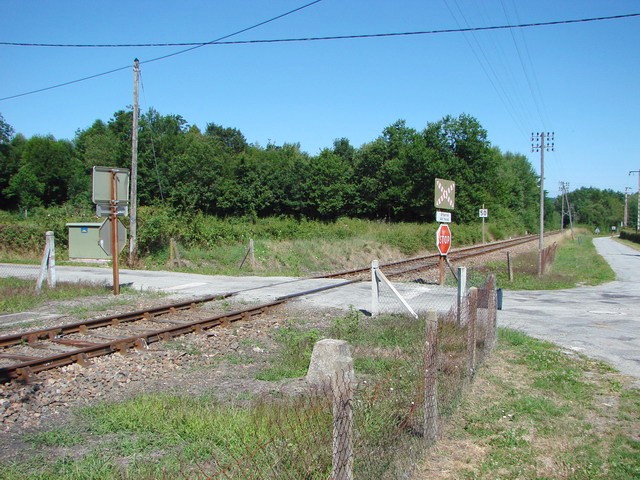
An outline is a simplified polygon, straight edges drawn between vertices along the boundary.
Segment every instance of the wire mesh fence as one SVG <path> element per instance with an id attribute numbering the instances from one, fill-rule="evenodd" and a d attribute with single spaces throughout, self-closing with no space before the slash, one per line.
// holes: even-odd
<path id="1" fill-rule="evenodd" d="M 367 318 L 346 336 L 352 351 L 354 370 L 337 370 L 324 384 L 304 387 L 294 395 L 275 392 L 245 407 L 248 420 L 243 429 L 227 434 L 225 443 L 213 446 L 207 460 L 183 472 L 186 478 L 262 479 L 372 479 L 410 478 L 426 449 L 437 441 L 446 418 L 453 414 L 461 394 L 472 379 L 478 365 L 486 360 L 496 341 L 496 300 L 495 279 L 490 276 L 480 288 L 474 287 L 463 293 L 459 306 L 451 290 L 438 290 L 443 296 L 435 296 L 430 309 L 422 294 L 405 300 L 419 315 L 415 318 L 397 296 L 393 295 L 404 311 Z M 390 295 L 388 304 L 382 303 L 383 309 L 393 307 Z M 398 293 L 407 288 L 396 284 Z"/>

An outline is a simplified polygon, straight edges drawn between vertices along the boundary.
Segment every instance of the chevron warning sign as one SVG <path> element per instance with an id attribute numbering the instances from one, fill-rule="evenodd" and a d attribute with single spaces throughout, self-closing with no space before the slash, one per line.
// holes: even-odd
<path id="1" fill-rule="evenodd" d="M 455 182 L 453 181 L 436 178 L 435 181 L 434 204 L 436 208 L 453 210 L 455 202 Z"/>

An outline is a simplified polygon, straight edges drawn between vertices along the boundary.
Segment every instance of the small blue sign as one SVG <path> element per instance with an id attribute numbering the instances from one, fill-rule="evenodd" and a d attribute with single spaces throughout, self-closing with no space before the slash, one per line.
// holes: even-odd
<path id="1" fill-rule="evenodd" d="M 80 232 L 83 233 L 88 233 L 88 227 L 81 227 Z"/>

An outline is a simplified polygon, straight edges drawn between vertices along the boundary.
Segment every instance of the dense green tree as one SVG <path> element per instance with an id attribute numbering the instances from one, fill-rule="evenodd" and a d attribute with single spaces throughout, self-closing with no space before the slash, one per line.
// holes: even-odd
<path id="1" fill-rule="evenodd" d="M 223 166 L 228 158 L 228 154 L 217 141 L 202 135 L 199 129 L 194 126 L 186 133 L 184 141 L 184 151 L 176 156 L 167 166 L 167 184 L 172 187 L 167 191 L 169 200 L 176 208 L 194 210 L 210 214 L 215 212 L 216 204 L 223 181 Z"/>
<path id="2" fill-rule="evenodd" d="M 185 137 L 189 127 L 185 119 L 178 115 L 160 115 L 155 109 L 150 109 L 147 113 L 141 116 L 139 124 L 140 128 L 138 146 L 138 200 L 141 205 L 148 205 L 163 201 L 170 196 L 172 186 L 169 182 L 169 171 L 171 163 L 184 154 L 186 146 Z"/>
<path id="3" fill-rule="evenodd" d="M 9 186 L 6 190 L 8 196 L 17 198 L 20 205 L 26 208 L 37 206 L 61 205 L 69 199 L 69 179 L 77 176 L 80 165 L 73 159 L 71 142 L 64 140 L 57 140 L 52 136 L 41 137 L 35 135 L 25 143 L 22 153 L 18 172 L 11 178 Z"/>
<path id="4" fill-rule="evenodd" d="M 498 157 L 492 149 L 487 137 L 487 133 L 476 119 L 468 115 L 462 115 L 458 117 L 446 116 L 442 120 L 429 124 L 424 132 L 428 145 L 438 151 L 437 165 L 438 169 L 434 172 L 437 177 L 456 181 L 456 207 L 454 215 L 457 222 L 468 222 L 477 217 L 477 210 L 483 203 L 487 203 L 491 198 L 491 190 L 495 182 L 495 177 L 497 173 Z"/>
<path id="5" fill-rule="evenodd" d="M 225 149 L 234 154 L 238 154 L 247 150 L 248 146 L 246 139 L 239 129 L 231 128 L 227 128 L 210 122 L 206 127 L 205 134 L 219 141 Z"/>
<path id="6" fill-rule="evenodd" d="M 624 194 L 607 189 L 603 190 L 591 187 L 587 188 L 583 187 L 568 194 L 569 201 L 574 213 L 573 222 L 586 225 L 594 228 L 598 227 L 602 231 L 608 231 L 613 226 L 619 227 L 624 215 Z M 562 197 L 556 198 L 556 211 L 561 212 L 562 203 Z"/>
<path id="7" fill-rule="evenodd" d="M 333 153 L 330 149 L 325 149 L 317 156 L 304 163 L 300 181 L 302 182 L 300 203 L 304 205 L 301 212 L 305 217 L 327 220 L 335 220 L 340 216 L 345 215 L 351 210 L 355 195 L 355 189 L 353 183 L 353 171 L 350 164 L 342 157 Z"/>
<path id="8" fill-rule="evenodd" d="M 474 221 L 482 204 L 491 210 L 492 216 L 532 230 L 537 228 L 538 178 L 525 157 L 509 153 L 503 154 L 488 141 L 487 133 L 477 120 L 469 115 L 449 116 L 428 124 L 421 132 L 409 127 L 401 119 L 385 128 L 379 137 L 355 149 L 346 138 L 335 139 L 332 146 L 313 156 L 301 151 L 299 144 L 249 145 L 240 130 L 209 123 L 203 132 L 178 115 L 163 115 L 151 108 L 139 118 L 138 165 L 138 201 L 141 206 L 164 202 L 184 212 L 197 212 L 225 216 L 290 216 L 329 220 L 345 215 L 392 221 L 435 221 L 435 209 L 433 203 L 435 177 L 456 181 L 456 203 L 454 222 Z M 58 204 L 69 201 L 88 204 L 91 187 L 91 168 L 96 165 L 130 168 L 131 161 L 132 112 L 120 110 L 106 123 L 98 119 L 88 129 L 78 131 L 72 143 L 45 137 L 26 138 L 15 134 L 0 115 L 0 200 L 3 208 Z"/>
<path id="9" fill-rule="evenodd" d="M 19 158 L 15 146 L 16 142 L 15 133 L 13 127 L 6 122 L 0 113 L 0 208 L 8 209 L 14 207 L 16 202 L 12 202 L 5 192 L 9 185 L 11 179 L 17 172 L 19 168 Z M 20 141 L 24 141 L 24 137 L 20 136 Z"/>
<path id="10" fill-rule="evenodd" d="M 14 136 L 15 132 L 12 126 L 5 121 L 4 117 L 0 113 L 0 145 L 8 144 Z"/>

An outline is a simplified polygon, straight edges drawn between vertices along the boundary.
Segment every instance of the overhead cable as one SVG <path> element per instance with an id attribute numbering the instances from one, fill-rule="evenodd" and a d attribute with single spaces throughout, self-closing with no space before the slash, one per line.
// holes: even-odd
<path id="1" fill-rule="evenodd" d="M 139 62 L 141 64 L 146 64 L 182 54 L 220 41 L 256 28 L 284 17 L 321 2 L 323 0 L 315 0 L 311 2 L 282 14 L 227 35 L 218 38 L 189 48 L 148 60 Z M 39 89 L 2 98 L 0 100 L 1 101 L 29 95 L 61 87 L 106 75 L 131 68 L 131 64 L 121 67 L 97 74 Z"/>
<path id="2" fill-rule="evenodd" d="M 587 18 L 540 22 L 501 25 L 481 27 L 474 27 L 388 33 L 361 34 L 349 35 L 271 39 L 239 40 L 235 41 L 220 41 L 269 22 L 321 1 L 318 0 L 275 18 L 215 40 L 204 42 L 141 43 L 137 44 L 68 44 L 12 42 L 0 42 L 0 45 L 26 47 L 88 48 L 131 48 L 189 46 L 197 48 L 209 45 L 235 45 L 261 43 L 274 43 L 341 40 L 424 35 L 476 32 L 539 27 L 564 25 L 623 19 L 627 18 L 640 17 L 640 13 L 635 13 Z M 185 52 L 181 51 L 171 55 L 176 55 Z M 158 60 L 154 59 L 146 62 Z"/>
<path id="3" fill-rule="evenodd" d="M 312 2 L 278 16 L 249 27 L 211 41 L 202 43 L 175 43 L 153 44 L 117 44 L 105 45 L 95 44 L 91 45 L 35 44 L 0 42 L 0 45 L 56 47 L 91 47 L 95 48 L 110 47 L 156 47 L 179 46 L 191 46 L 189 48 L 176 52 L 140 62 L 140 64 L 146 64 L 182 54 L 209 45 L 229 45 L 273 43 L 359 39 L 393 37 L 423 35 L 491 31 L 509 29 L 518 29 L 549 26 L 553 26 L 640 17 L 640 13 L 633 13 L 610 16 L 553 21 L 482 27 L 475 27 L 394 33 L 387 33 L 297 38 L 249 40 L 241 41 L 222 41 L 228 38 L 258 27 L 318 3 L 323 0 L 316 0 Z M 2 101 L 29 95 L 61 87 L 106 75 L 131 68 L 131 64 L 122 67 L 74 80 L 35 90 L 1 98 Z"/>

